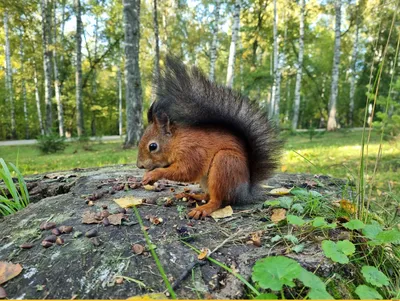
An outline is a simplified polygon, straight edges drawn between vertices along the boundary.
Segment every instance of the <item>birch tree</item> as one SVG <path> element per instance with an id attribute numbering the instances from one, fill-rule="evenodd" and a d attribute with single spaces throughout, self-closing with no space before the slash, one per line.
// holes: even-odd
<path id="1" fill-rule="evenodd" d="M 236 47 L 239 34 L 240 22 L 240 18 L 241 0 L 236 0 L 235 3 L 234 13 L 233 17 L 232 34 L 230 46 L 227 73 L 226 84 L 229 88 L 233 86 L 234 74 L 234 68 L 236 53 Z"/>
<path id="2" fill-rule="evenodd" d="M 218 33 L 219 19 L 220 4 L 221 2 L 220 0 L 216 0 L 215 2 L 214 11 L 214 19 L 212 25 L 212 37 L 213 35 L 212 43 L 210 49 L 210 64 L 209 77 L 210 81 L 214 81 L 215 77 L 215 67 L 217 56 Z"/>
<path id="3" fill-rule="evenodd" d="M 331 91 L 328 109 L 329 113 L 327 125 L 327 131 L 334 131 L 337 127 L 336 117 L 337 105 L 338 88 L 339 74 L 340 54 L 341 32 L 340 30 L 341 26 L 341 4 L 342 6 L 341 0 L 335 0 L 335 35 L 334 52 L 332 74 Z"/>
<path id="4" fill-rule="evenodd" d="M 349 110 L 349 126 L 352 128 L 353 124 L 354 103 L 356 84 L 356 64 L 358 52 L 359 29 L 359 17 L 357 16 L 355 33 L 352 54 L 350 70 L 350 92 L 349 99 L 350 97 Z"/>
<path id="5" fill-rule="evenodd" d="M 122 136 L 123 119 L 122 116 L 122 82 L 121 65 L 119 62 L 117 72 L 118 90 L 118 128 L 119 136 Z"/>
<path id="6" fill-rule="evenodd" d="M 51 35 L 51 4 L 50 0 L 41 0 L 42 29 L 43 51 L 44 82 L 45 86 L 45 134 L 50 134 L 52 129 L 52 108 L 51 104 L 52 92 L 52 81 L 51 62 L 52 52 L 50 46 L 52 42 Z"/>
<path id="7" fill-rule="evenodd" d="M 129 147 L 137 145 L 142 133 L 143 128 L 142 121 L 142 93 L 140 72 L 139 65 L 139 52 L 140 30 L 140 0 L 123 0 L 124 27 L 125 35 L 125 42 L 124 44 L 126 61 L 125 62 L 125 76 L 126 98 L 126 115 L 127 121 L 126 125 L 127 135 L 126 133 L 125 147 Z"/>
<path id="8" fill-rule="evenodd" d="M 157 0 L 153 0 L 153 24 L 154 28 L 155 46 L 154 68 L 153 73 L 153 82 L 152 101 L 154 101 L 156 96 L 156 82 L 154 81 L 157 81 L 160 75 L 160 57 L 159 36 L 159 30 L 158 15 Z"/>
<path id="9" fill-rule="evenodd" d="M 279 108 L 280 92 L 280 82 L 279 59 L 279 51 L 278 47 L 279 47 L 277 27 L 278 22 L 277 7 L 277 0 L 274 0 L 273 5 L 274 5 L 273 32 L 273 77 L 274 75 L 273 83 L 271 91 L 271 96 L 269 116 L 270 117 L 274 116 L 276 113 L 275 111 L 278 106 Z M 279 116 L 279 111 L 278 114 Z"/>
<path id="10" fill-rule="evenodd" d="M 57 5 L 57 1 L 54 1 L 54 9 L 53 7 L 54 18 L 53 27 L 54 35 L 53 60 L 54 79 L 55 99 L 56 97 L 57 107 L 59 135 L 62 137 L 65 135 L 64 132 L 63 106 L 61 98 L 61 90 L 59 74 L 57 56 L 57 26 L 54 25 L 57 24 L 57 16 L 56 11 Z"/>
<path id="11" fill-rule="evenodd" d="M 5 39 L 6 43 L 5 44 L 5 53 L 6 59 L 5 63 L 6 71 L 6 88 L 7 96 L 6 98 L 10 106 L 11 114 L 11 136 L 14 140 L 16 137 L 16 129 L 15 108 L 13 88 L 12 72 L 11 57 L 10 46 L 8 26 L 8 12 L 9 11 L 5 10 L 4 15 L 4 23 Z"/>
<path id="12" fill-rule="evenodd" d="M 84 133 L 83 104 L 82 95 L 82 62 L 81 64 L 82 56 L 81 52 L 82 34 L 81 6 L 80 0 L 75 0 L 76 25 L 76 77 L 75 75 L 76 81 L 76 106 L 77 126 L 77 130 L 78 136 L 82 136 Z"/>
<path id="13" fill-rule="evenodd" d="M 293 131 L 297 129 L 299 117 L 300 107 L 300 96 L 302 76 L 303 59 L 304 51 L 304 34 L 305 4 L 305 0 L 301 0 L 300 17 L 299 40 L 299 48 L 297 65 L 296 76 L 295 90 L 294 101 L 293 114 L 292 127 Z"/>
<path id="14" fill-rule="evenodd" d="M 21 90 L 23 105 L 24 122 L 25 130 L 25 135 L 26 139 L 29 139 L 29 131 L 28 116 L 27 99 L 26 84 L 24 66 L 25 68 L 25 57 L 24 50 L 23 35 L 23 31 L 21 28 L 20 35 L 20 55 L 21 65 L 20 69 L 21 75 Z"/>
<path id="15" fill-rule="evenodd" d="M 38 118 L 39 126 L 41 135 L 43 135 L 45 134 L 42 117 L 40 100 L 39 87 L 37 71 L 37 65 L 35 60 L 33 61 L 34 67 L 34 82 L 35 94 L 36 106 Z"/>

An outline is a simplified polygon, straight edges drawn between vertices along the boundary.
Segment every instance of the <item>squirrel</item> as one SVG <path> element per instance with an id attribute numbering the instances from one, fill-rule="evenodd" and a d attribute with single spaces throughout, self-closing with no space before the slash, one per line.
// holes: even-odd
<path id="1" fill-rule="evenodd" d="M 283 143 L 278 137 L 275 125 L 255 103 L 228 88 L 209 81 L 197 67 L 188 68 L 175 57 L 167 56 L 166 65 L 156 82 L 156 99 L 151 105 L 147 114 L 148 124 L 139 143 L 137 164 L 138 168 L 147 169 L 142 180 L 143 185 L 151 184 L 161 179 L 185 182 L 197 182 L 206 193 L 193 198 L 209 200 L 206 204 L 198 207 L 189 212 L 188 217 L 196 219 L 204 218 L 216 210 L 230 204 L 251 203 L 262 199 L 262 191 L 258 184 L 269 177 L 278 164 Z"/>

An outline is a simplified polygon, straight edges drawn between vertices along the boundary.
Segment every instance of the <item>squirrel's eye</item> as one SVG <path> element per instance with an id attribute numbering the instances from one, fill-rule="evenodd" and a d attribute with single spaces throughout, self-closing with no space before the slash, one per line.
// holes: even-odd
<path id="1" fill-rule="evenodd" d="M 158 147 L 157 143 L 151 143 L 150 145 L 149 143 L 149 148 L 150 152 L 155 151 Z"/>

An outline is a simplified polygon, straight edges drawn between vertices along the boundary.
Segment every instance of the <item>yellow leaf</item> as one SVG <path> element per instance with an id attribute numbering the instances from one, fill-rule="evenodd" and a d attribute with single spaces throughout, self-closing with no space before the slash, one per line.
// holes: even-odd
<path id="1" fill-rule="evenodd" d="M 282 187 L 280 188 L 273 189 L 268 193 L 271 195 L 285 195 L 290 193 L 291 189 L 287 189 L 287 188 Z"/>
<path id="2" fill-rule="evenodd" d="M 356 205 L 347 200 L 343 200 L 345 199 L 341 200 L 340 201 L 340 207 L 349 213 L 350 213 L 352 214 L 356 212 Z"/>
<path id="3" fill-rule="evenodd" d="M 202 248 L 201 251 L 202 252 L 198 255 L 198 259 L 201 260 L 202 260 L 209 256 L 211 252 L 210 249 L 206 248 Z"/>
<path id="4" fill-rule="evenodd" d="M 127 196 L 122 198 L 116 199 L 114 199 L 114 203 L 115 201 L 119 206 L 123 208 L 127 208 L 143 204 L 143 199 L 134 197 L 132 196 Z"/>
<path id="5" fill-rule="evenodd" d="M 151 185 L 145 185 L 142 187 L 146 190 L 150 191 L 155 190 L 155 186 Z"/>
<path id="6" fill-rule="evenodd" d="M 211 217 L 215 218 L 213 219 L 218 219 L 232 216 L 233 212 L 233 210 L 231 206 L 227 206 L 225 207 L 217 210 L 211 213 Z"/>
<path id="7" fill-rule="evenodd" d="M 271 212 L 273 212 L 271 219 L 273 223 L 278 224 L 278 223 L 286 218 L 286 210 L 284 209 L 275 209 Z"/>
<path id="8" fill-rule="evenodd" d="M 22 270 L 22 266 L 19 264 L 14 264 L 10 262 L 8 262 L 0 261 L 0 284 L 2 284 L 11 279 L 15 277 L 20 274 Z"/>
<path id="9" fill-rule="evenodd" d="M 126 300 L 165 300 L 169 298 L 164 294 L 162 293 L 149 293 L 151 294 L 147 294 L 135 296 L 129 298 Z"/>
<path id="10" fill-rule="evenodd" d="M 273 186 L 263 184 L 259 186 L 263 187 L 261 188 L 268 189 L 272 189 L 275 187 Z"/>

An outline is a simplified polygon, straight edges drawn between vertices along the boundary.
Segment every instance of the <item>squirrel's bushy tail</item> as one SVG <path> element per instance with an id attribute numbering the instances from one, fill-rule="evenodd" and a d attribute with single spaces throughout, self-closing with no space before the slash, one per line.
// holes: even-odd
<path id="1" fill-rule="evenodd" d="M 181 62 L 175 58 L 168 56 L 166 62 L 166 66 L 157 82 L 157 100 L 152 104 L 148 116 L 150 123 L 155 115 L 166 113 L 172 123 L 194 126 L 212 125 L 228 129 L 243 140 L 247 148 L 250 169 L 251 183 L 253 185 L 269 177 L 278 164 L 283 143 L 278 139 L 275 126 L 257 106 L 257 104 L 227 88 L 209 81 L 198 68 L 188 68 Z"/>

